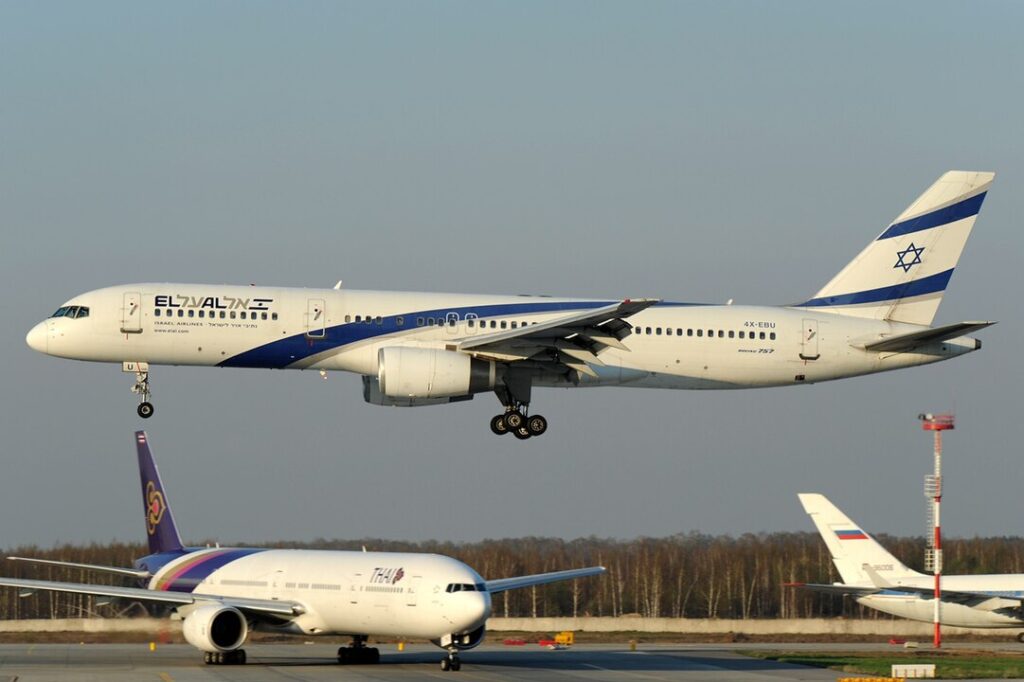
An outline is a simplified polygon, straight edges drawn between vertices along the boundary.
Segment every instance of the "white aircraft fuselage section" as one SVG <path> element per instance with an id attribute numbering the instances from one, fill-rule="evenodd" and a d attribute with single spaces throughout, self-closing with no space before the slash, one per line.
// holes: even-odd
<path id="1" fill-rule="evenodd" d="M 990 600 L 984 601 L 975 599 L 968 603 L 958 603 L 954 600 L 944 599 L 941 605 L 942 624 L 960 627 L 981 628 L 997 628 L 1020 627 L 1024 622 L 1021 611 L 1021 605 L 1024 598 L 1024 574 L 986 574 L 982 575 L 943 575 L 942 580 L 942 591 L 992 595 Z M 891 590 L 855 598 L 862 605 L 899 617 L 931 623 L 934 615 L 934 599 L 926 599 L 917 595 Z M 917 578 L 904 578 L 893 582 L 902 587 L 911 587 L 927 590 L 934 586 L 934 577 L 923 575 Z"/>
<path id="2" fill-rule="evenodd" d="M 413 553 L 217 548 L 194 551 L 173 559 L 158 569 L 148 583 L 148 589 L 300 603 L 304 612 L 279 626 L 265 621 L 260 628 L 312 635 L 328 633 L 355 634 L 371 632 L 376 635 L 438 639 L 449 633 L 471 632 L 484 625 L 491 612 L 491 596 L 484 588 L 484 579 L 468 566 L 447 556 Z M 148 559 L 142 559 L 137 565 L 145 567 Z"/>
<path id="3" fill-rule="evenodd" d="M 455 341 L 550 320 L 573 311 L 582 311 L 614 303 L 608 300 L 531 297 L 179 284 L 134 284 L 94 290 L 72 298 L 61 307 L 87 307 L 88 317 L 53 317 L 38 324 L 27 336 L 30 346 L 49 355 L 86 361 L 341 371 L 376 376 L 379 349 L 391 346 L 450 349 Z M 612 347 L 599 354 L 601 365 L 592 366 L 597 376 L 550 374 L 535 378 L 535 386 L 616 385 L 673 389 L 719 389 L 779 386 L 830 380 L 931 363 L 976 350 L 981 344 L 969 336 L 938 342 L 908 352 L 866 351 L 858 345 L 928 327 L 817 311 L 812 308 L 659 303 L 628 318 L 633 332 L 622 341 L 627 350 Z"/>

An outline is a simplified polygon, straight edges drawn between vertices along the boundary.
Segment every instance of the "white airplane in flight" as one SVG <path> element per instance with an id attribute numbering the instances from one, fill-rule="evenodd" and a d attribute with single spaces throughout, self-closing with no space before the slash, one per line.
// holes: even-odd
<path id="1" fill-rule="evenodd" d="M 805 493 L 798 496 L 826 544 L 843 582 L 832 584 L 795 583 L 791 586 L 834 594 L 851 595 L 862 605 L 896 616 L 919 621 L 932 622 L 934 615 L 934 577 L 911 570 L 890 553 L 821 494 Z M 1024 628 L 1024 574 L 991 574 L 987 575 L 942 575 L 941 624 L 974 628 Z M 1019 633 L 1017 639 L 1024 642 L 1024 633 Z"/>
<path id="2" fill-rule="evenodd" d="M 25 595 L 41 589 L 165 604 L 174 608 L 172 617 L 183 621 L 184 639 L 203 652 L 206 664 L 242 664 L 247 658 L 242 648 L 251 630 L 300 635 L 351 635 L 352 646 L 338 649 L 338 663 L 379 663 L 379 650 L 365 646 L 369 636 L 426 638 L 449 653 L 441 662 L 441 670 L 460 670 L 459 651 L 475 648 L 483 640 L 494 594 L 509 590 L 602 574 L 605 568 L 593 567 L 487 581 L 466 564 L 446 556 L 419 553 L 289 550 L 254 548 L 186 547 L 182 544 L 144 431 L 138 431 L 136 439 L 150 554 L 135 561 L 132 569 L 17 557 L 9 559 L 110 573 L 146 583 L 144 588 L 6 578 L 0 578 L 0 586 L 16 587 Z"/>
<path id="3" fill-rule="evenodd" d="M 964 322 L 936 327 L 930 326 L 995 174 L 955 171 L 945 173 L 856 257 L 809 300 L 786 306 L 701 305 L 646 299 L 595 300 L 543 297 L 364 291 L 313 289 L 161 283 L 132 284 L 99 289 L 75 296 L 27 334 L 27 345 L 41 353 L 79 360 L 121 363 L 124 371 L 135 372 L 140 417 L 151 417 L 149 365 L 187 365 L 344 371 L 362 375 L 364 400 L 377 405 L 416 406 L 472 399 L 475 394 L 493 391 L 506 409 L 490 421 L 495 434 L 511 432 L 523 440 L 547 430 L 546 418 L 528 412 L 532 387 L 619 386 L 676 389 L 733 389 L 808 384 L 931 363 L 978 350 L 980 341 L 964 335 L 994 323 Z"/>

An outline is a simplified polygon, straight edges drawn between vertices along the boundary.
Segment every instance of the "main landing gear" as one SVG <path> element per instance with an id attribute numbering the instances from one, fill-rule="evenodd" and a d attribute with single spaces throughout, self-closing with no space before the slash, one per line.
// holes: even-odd
<path id="1" fill-rule="evenodd" d="M 135 372 L 136 382 L 131 388 L 132 393 L 140 396 L 141 401 L 137 409 L 138 416 L 144 419 L 150 418 L 154 413 L 155 409 L 150 401 L 151 393 L 149 382 L 149 378 L 148 363 L 123 362 L 123 372 Z"/>
<path id="2" fill-rule="evenodd" d="M 1017 642 L 1024 643 L 1024 632 L 1022 632 L 1016 635 Z"/>
<path id="3" fill-rule="evenodd" d="M 440 665 L 441 670 L 446 672 L 451 671 L 455 672 L 461 670 L 461 663 L 456 649 L 450 649 L 447 657 L 441 660 Z"/>
<path id="4" fill-rule="evenodd" d="M 548 423 L 545 417 L 538 415 L 525 415 L 526 406 L 513 407 L 507 405 L 505 413 L 494 416 L 490 422 L 490 428 L 495 435 L 503 435 L 507 433 L 511 433 L 521 440 L 525 440 L 531 437 L 542 435 L 548 429 Z"/>
<path id="5" fill-rule="evenodd" d="M 378 664 L 380 661 L 380 654 L 378 648 L 366 646 L 367 636 L 354 636 L 353 641 L 351 646 L 339 648 L 337 652 L 338 663 L 344 665 L 355 665 Z"/>
<path id="6" fill-rule="evenodd" d="M 246 653 L 242 648 L 230 651 L 222 652 L 204 652 L 204 663 L 208 665 L 242 665 L 246 663 Z"/>

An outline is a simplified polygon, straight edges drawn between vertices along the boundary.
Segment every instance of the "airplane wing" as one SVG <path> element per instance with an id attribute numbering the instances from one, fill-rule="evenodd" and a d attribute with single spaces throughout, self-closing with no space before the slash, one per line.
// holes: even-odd
<path id="1" fill-rule="evenodd" d="M 0 586 L 14 587 L 28 593 L 41 590 L 93 595 L 179 605 L 184 605 L 208 602 L 215 602 L 234 607 L 241 611 L 255 615 L 268 615 L 289 617 L 299 615 L 305 611 L 304 606 L 296 602 L 242 598 L 216 595 L 154 590 L 149 589 L 75 583 L 5 578 L 0 578 Z"/>
<path id="2" fill-rule="evenodd" d="M 578 372 L 596 376 L 590 365 L 605 365 L 597 356 L 609 347 L 621 350 L 630 350 L 621 342 L 632 332 L 632 327 L 625 319 L 659 302 L 659 299 L 624 299 L 607 306 L 573 313 L 542 323 L 526 325 L 518 328 L 461 339 L 457 344 L 456 349 L 486 358 L 506 362 L 536 358 L 542 361 L 554 361 Z"/>
<path id="3" fill-rule="evenodd" d="M 889 337 L 862 345 L 864 350 L 873 351 L 906 352 L 927 344 L 939 342 L 959 337 L 971 332 L 993 325 L 995 321 L 966 321 L 960 323 Z"/>
<path id="4" fill-rule="evenodd" d="M 81 569 L 100 572 L 105 572 L 140 579 L 147 579 L 153 576 L 149 571 L 138 569 L 116 567 L 50 560 L 12 556 L 7 556 L 6 560 L 58 566 Z"/>
<path id="5" fill-rule="evenodd" d="M 790 587 L 810 590 L 829 594 L 838 595 L 864 596 L 881 592 L 880 588 L 872 586 L 855 586 L 838 583 L 832 584 L 820 584 L 795 582 L 785 584 L 786 587 Z"/>
<path id="6" fill-rule="evenodd" d="M 603 567 L 589 567 L 587 568 L 575 569 L 494 580 L 485 581 L 485 586 L 488 592 L 495 593 L 532 586 L 602 574 L 607 570 Z"/>

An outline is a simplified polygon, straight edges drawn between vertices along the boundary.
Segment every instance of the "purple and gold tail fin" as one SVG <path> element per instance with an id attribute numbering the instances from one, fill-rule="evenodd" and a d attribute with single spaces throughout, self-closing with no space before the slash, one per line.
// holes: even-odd
<path id="1" fill-rule="evenodd" d="M 137 431 L 135 435 L 145 514 L 147 535 L 150 553 L 155 554 L 180 551 L 184 549 L 170 510 L 156 464 L 151 452 L 146 431 Z"/>

